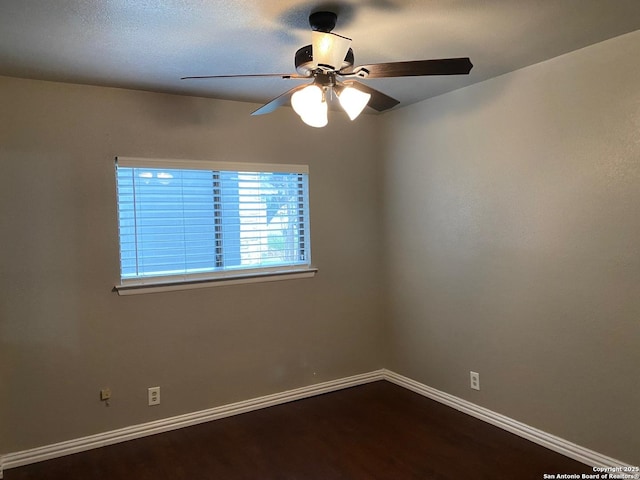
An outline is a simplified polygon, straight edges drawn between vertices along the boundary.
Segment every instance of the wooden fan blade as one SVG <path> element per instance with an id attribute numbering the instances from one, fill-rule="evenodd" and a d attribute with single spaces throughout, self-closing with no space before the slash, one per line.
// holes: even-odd
<path id="1" fill-rule="evenodd" d="M 473 65 L 468 57 L 458 58 L 410 61 L 385 63 L 364 65 L 339 73 L 343 75 L 349 75 L 350 73 L 369 72 L 362 78 L 381 78 L 411 76 L 444 75 L 460 75 L 469 73 Z"/>
<path id="2" fill-rule="evenodd" d="M 287 105 L 290 101 L 291 97 L 295 92 L 304 88 L 308 86 L 308 84 L 303 84 L 305 85 L 300 85 L 293 88 L 284 93 L 270 101 L 258 109 L 251 113 L 251 115 L 261 115 L 271 113 L 281 106 Z"/>
<path id="3" fill-rule="evenodd" d="M 311 77 L 297 74 L 241 74 L 239 75 L 220 75 L 198 76 L 193 76 L 181 77 L 181 80 L 200 79 L 232 78 L 254 78 L 275 77 L 279 77 L 285 79 L 307 79 Z"/>
<path id="4" fill-rule="evenodd" d="M 371 94 L 371 97 L 367 105 L 377 111 L 381 112 L 389 109 L 400 103 L 399 101 L 385 94 L 362 83 L 355 81 L 344 82 L 344 86 L 349 86 L 365 93 Z"/>

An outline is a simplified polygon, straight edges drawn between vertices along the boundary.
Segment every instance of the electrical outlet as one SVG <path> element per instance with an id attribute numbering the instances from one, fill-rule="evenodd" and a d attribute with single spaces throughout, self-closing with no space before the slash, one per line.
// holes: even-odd
<path id="1" fill-rule="evenodd" d="M 160 404 L 160 387 L 158 386 L 156 387 L 152 387 L 148 388 L 148 404 L 149 406 L 158 405 Z"/>
<path id="2" fill-rule="evenodd" d="M 110 388 L 104 388 L 100 390 L 100 400 L 102 401 L 106 401 L 110 399 L 111 397 L 111 392 Z"/>
<path id="3" fill-rule="evenodd" d="M 470 372 L 470 388 L 476 390 L 480 390 L 480 386 L 479 373 L 471 371 Z"/>

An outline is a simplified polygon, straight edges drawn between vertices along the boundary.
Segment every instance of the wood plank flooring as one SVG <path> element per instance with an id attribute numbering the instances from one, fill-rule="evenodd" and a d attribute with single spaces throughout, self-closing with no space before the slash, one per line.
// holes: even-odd
<path id="1" fill-rule="evenodd" d="M 4 471 L 4 480 L 166 480 L 198 479 L 233 480 L 410 480 L 454 480 L 469 479 L 542 480 L 544 474 L 571 473 L 593 473 L 591 468 L 469 416 L 385 381 L 373 383 L 178 430 Z"/>

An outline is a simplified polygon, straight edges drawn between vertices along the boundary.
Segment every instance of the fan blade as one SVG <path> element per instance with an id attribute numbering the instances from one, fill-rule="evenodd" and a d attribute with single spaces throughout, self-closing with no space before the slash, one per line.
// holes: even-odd
<path id="1" fill-rule="evenodd" d="M 442 75 L 454 75 L 469 74 L 473 65 L 468 57 L 458 58 L 426 60 L 398 62 L 364 65 L 345 71 L 339 71 L 341 75 L 347 75 L 351 74 L 356 75 L 361 72 L 368 72 L 363 78 L 381 78 L 411 76 Z"/>
<path id="2" fill-rule="evenodd" d="M 308 86 L 308 84 L 304 84 L 295 87 L 280 95 L 258 109 L 251 113 L 251 115 L 259 115 L 271 113 L 281 106 L 287 105 L 290 101 L 291 97 L 295 92 L 304 88 Z"/>
<path id="3" fill-rule="evenodd" d="M 344 82 L 344 85 L 352 87 L 365 93 L 371 94 L 371 97 L 367 105 L 377 111 L 380 112 L 390 109 L 400 103 L 399 101 L 389 96 L 362 83 L 355 81 Z"/>
<path id="4" fill-rule="evenodd" d="M 254 78 L 275 77 L 279 77 L 285 79 L 307 79 L 311 77 L 297 74 L 241 74 L 239 75 L 221 75 L 199 76 L 193 76 L 181 77 L 181 80 L 198 79 L 204 79 L 227 78 Z"/>

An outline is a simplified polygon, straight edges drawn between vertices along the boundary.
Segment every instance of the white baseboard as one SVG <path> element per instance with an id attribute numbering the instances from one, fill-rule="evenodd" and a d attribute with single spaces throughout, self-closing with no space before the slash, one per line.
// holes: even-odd
<path id="1" fill-rule="evenodd" d="M 206 422 L 334 391 L 380 380 L 386 380 L 460 411 L 592 467 L 630 467 L 625 463 L 585 448 L 444 392 L 435 389 L 388 370 L 382 369 L 366 373 L 239 402 L 196 412 L 168 418 L 28 450 L 7 454 L 0 456 L 0 480 L 4 469 L 8 469 L 76 453 Z"/>
<path id="2" fill-rule="evenodd" d="M 151 435 L 182 428 L 255 410 L 285 403 L 383 379 L 383 369 L 371 372 L 299 388 L 218 407 L 141 424 L 81 438 L 0 456 L 0 478 L 2 478 L 2 468 L 8 469 L 93 449 Z"/>
<path id="3" fill-rule="evenodd" d="M 554 451 L 568 457 L 592 467 L 629 467 L 631 466 L 613 458 L 606 456 L 530 426 L 462 399 L 438 390 L 398 374 L 385 369 L 383 373 L 384 379 L 467 414 Z"/>

